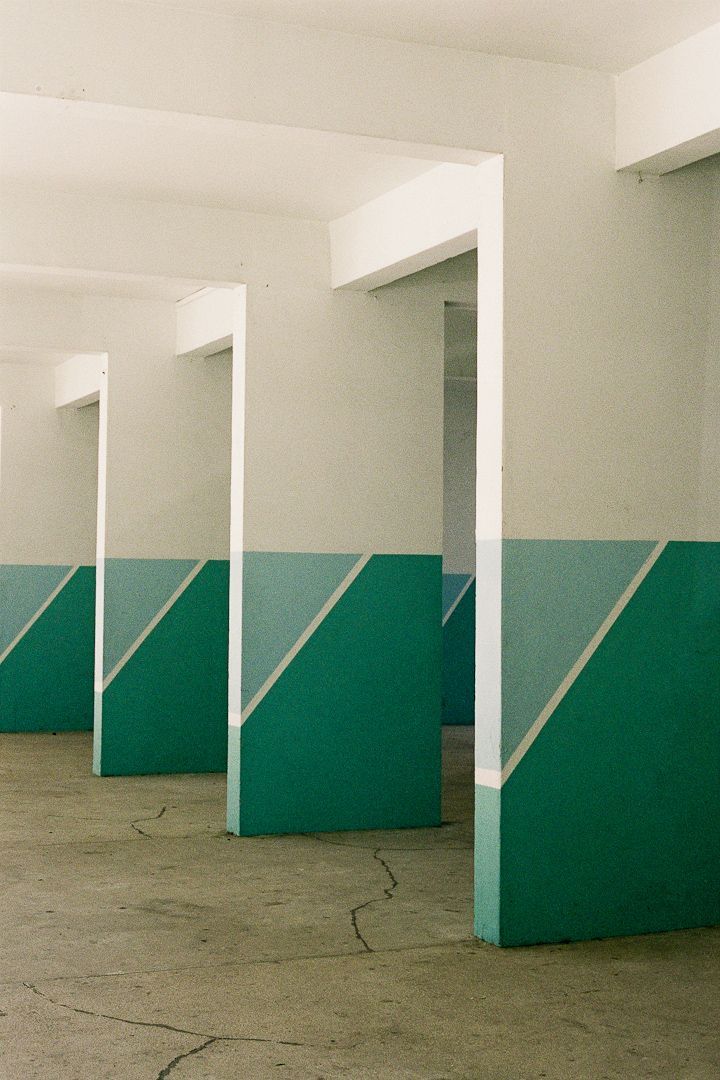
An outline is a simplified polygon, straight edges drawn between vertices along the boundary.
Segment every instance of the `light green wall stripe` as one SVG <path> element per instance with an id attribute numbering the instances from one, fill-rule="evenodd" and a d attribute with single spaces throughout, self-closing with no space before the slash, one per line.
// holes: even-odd
<path id="1" fill-rule="evenodd" d="M 475 786 L 475 847 L 474 851 L 475 883 L 474 923 L 476 936 L 493 944 L 501 944 L 500 925 L 501 882 L 500 872 L 501 842 L 501 792 L 497 789 Z"/>
<path id="2" fill-rule="evenodd" d="M 245 552 L 243 559 L 243 643 L 241 708 L 245 707 L 252 699 L 357 562 L 359 555 L 279 552 Z M 241 712 L 233 692 L 231 699 L 231 710 Z"/>
<path id="3" fill-rule="evenodd" d="M 110 559 L 104 561 L 104 598 L 103 673 L 106 677 L 132 646 L 152 620 L 196 565 L 196 560 L 150 559 Z"/>
<path id="4" fill-rule="evenodd" d="M 502 690 L 502 764 L 506 762 L 655 546 L 654 542 L 508 540 L 503 542 L 503 592 L 502 625 L 503 663 Z"/>
<path id="5" fill-rule="evenodd" d="M 472 575 L 468 574 L 451 574 L 443 573 L 442 578 L 442 617 L 444 618 Z"/>
<path id="6" fill-rule="evenodd" d="M 240 803 L 238 795 L 240 787 L 241 728 L 236 726 L 229 726 L 228 731 L 227 784 L 227 830 L 237 836 L 240 832 Z"/>
<path id="7" fill-rule="evenodd" d="M 2 564 L 0 568 L 0 655 L 2 655 L 69 572 L 71 566 Z"/>

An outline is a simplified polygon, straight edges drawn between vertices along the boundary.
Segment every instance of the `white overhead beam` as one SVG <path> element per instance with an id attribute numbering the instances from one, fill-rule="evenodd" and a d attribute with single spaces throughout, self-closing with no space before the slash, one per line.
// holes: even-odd
<path id="1" fill-rule="evenodd" d="M 331 263 L 332 287 L 370 290 L 472 249 L 476 246 L 479 209 L 478 175 L 485 165 L 474 167 L 445 163 L 365 204 L 356 210 L 330 223 Z"/>
<path id="2" fill-rule="evenodd" d="M 630 170 L 662 174 L 720 151 L 720 22 L 618 76 L 616 83 L 616 168 Z"/>
<path id="3" fill-rule="evenodd" d="M 220 285 L 281 280 L 296 283 L 300 274 L 308 287 L 327 287 L 329 263 L 326 225 L 320 222 L 198 206 L 52 192 L 26 186 L 22 188 L 10 186 L 0 192 L 0 264 L 10 273 L 15 268 L 25 275 L 30 267 L 46 272 L 94 274 L 99 276 L 200 281 Z"/>
<path id="4" fill-rule="evenodd" d="M 55 368 L 55 408 L 68 407 L 79 408 L 99 400 L 103 377 L 106 373 L 107 361 L 107 353 L 76 354 Z"/>
<path id="5" fill-rule="evenodd" d="M 500 149 L 503 145 L 505 80 L 509 61 L 475 53 L 356 36 L 184 8 L 116 0 L 32 0 L 3 0 L 0 12 L 0 89 L 13 93 L 49 97 L 65 102 L 92 102 L 201 117 L 212 117 L 352 134 L 443 147 L 449 145 L 471 150 Z"/>
<path id="6" fill-rule="evenodd" d="M 205 288 L 197 293 L 177 302 L 177 338 L 176 351 L 179 358 L 194 360 L 205 358 L 221 351 L 232 347 L 236 318 L 237 296 L 233 289 Z"/>

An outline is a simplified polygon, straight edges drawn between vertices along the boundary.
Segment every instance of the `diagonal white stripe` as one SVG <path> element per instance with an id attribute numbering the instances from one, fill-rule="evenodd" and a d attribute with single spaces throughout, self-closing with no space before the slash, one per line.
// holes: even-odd
<path id="1" fill-rule="evenodd" d="M 445 626 L 449 619 L 460 603 L 467 591 L 475 580 L 475 575 L 471 575 L 469 579 L 465 584 L 458 595 L 449 608 L 442 620 L 442 626 Z"/>
<path id="2" fill-rule="evenodd" d="M 41 606 L 21 630 L 15 638 L 0 655 L 0 664 L 3 662 L 55 599 L 75 574 L 79 568 L 79 564 L 72 567 L 62 580 L 50 594 Z"/>
<path id="3" fill-rule="evenodd" d="M 340 599 L 370 560 L 373 554 L 365 554 L 360 558 L 303 632 L 292 647 L 241 713 L 240 724 L 244 723 L 293 660 L 321 623 Z M 230 723 L 235 726 L 236 722 L 232 716 Z"/>
<path id="4" fill-rule="evenodd" d="M 196 564 L 187 576 L 157 613 L 132 645 L 103 680 L 102 689 L 106 689 L 162 619 L 172 607 L 207 563 L 209 560 L 202 560 Z"/>
<path id="5" fill-rule="evenodd" d="M 505 783 L 540 733 L 550 717 L 578 677 L 638 589 L 666 547 L 668 542 L 660 540 L 599 628 L 522 740 L 509 758 L 502 770 L 502 783 Z"/>

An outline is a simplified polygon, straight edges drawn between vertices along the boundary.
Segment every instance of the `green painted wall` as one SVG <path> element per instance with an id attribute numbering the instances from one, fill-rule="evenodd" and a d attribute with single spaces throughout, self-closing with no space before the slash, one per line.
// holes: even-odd
<path id="1" fill-rule="evenodd" d="M 497 894 L 481 860 L 477 885 L 477 933 L 503 945 L 602 937 L 720 923 L 720 544 L 670 542 L 501 790 L 499 809 L 488 827 L 488 804 L 499 800 L 486 789 L 478 789 L 478 848 L 487 847 L 485 828 L 495 828 L 502 840 Z M 498 915 L 494 927 L 488 920 L 488 909 Z M 602 575 L 594 554 L 595 581 Z M 612 578 L 619 560 L 609 559 Z M 610 608 L 617 598 L 607 594 Z"/>
<path id="2" fill-rule="evenodd" d="M 95 771 L 105 775 L 225 771 L 227 756 L 227 717 L 229 566 L 228 561 L 208 561 L 103 692 L 96 731 Z M 164 560 L 151 560 L 157 563 L 158 583 L 153 592 L 158 609 L 177 586 L 174 582 L 187 576 L 186 566 L 164 566 Z M 115 620 L 115 625 L 131 625 L 140 633 L 154 615 L 147 606 L 146 595 L 140 587 L 129 590 L 143 604 L 142 616 L 133 622 L 127 612 Z M 130 565 L 114 575 L 116 581 L 126 583 L 136 568 L 143 583 L 148 581 L 148 560 L 127 560 Z M 112 608 L 114 593 L 105 589 L 106 624 L 113 621 Z M 121 594 L 120 600 L 126 604 L 128 593 Z"/>
<path id="3" fill-rule="evenodd" d="M 95 566 L 81 566 L 0 664 L 0 731 L 46 731 L 89 730 L 93 723 L 93 695 Z M 40 566 L 0 567 L 0 654 L 6 649 L 69 572 L 70 567 Z"/>
<path id="4" fill-rule="evenodd" d="M 241 727 L 230 732 L 231 762 L 239 777 L 239 800 L 229 804 L 229 826 L 244 834 L 436 825 L 440 823 L 441 556 L 374 555 Z"/>
<path id="5" fill-rule="evenodd" d="M 443 619 L 449 611 L 449 616 L 442 629 L 442 722 L 449 725 L 473 725 L 475 720 L 475 605 L 476 595 L 475 582 L 471 583 L 455 608 L 450 610 L 453 603 L 468 581 L 469 575 L 451 575 L 443 574 Z"/>

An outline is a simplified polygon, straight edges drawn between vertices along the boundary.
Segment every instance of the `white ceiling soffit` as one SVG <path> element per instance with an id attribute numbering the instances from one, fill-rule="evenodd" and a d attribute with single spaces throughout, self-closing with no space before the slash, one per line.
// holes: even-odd
<path id="1" fill-rule="evenodd" d="M 0 345 L 0 364 L 32 366 L 55 367 L 71 358 L 74 354 L 68 351 L 28 347 Z"/>
<path id="2" fill-rule="evenodd" d="M 208 286 L 208 282 L 188 279 L 155 278 L 102 272 L 0 264 L 0 291 L 27 290 L 45 292 L 58 292 L 69 295 L 91 295 L 110 296 L 131 299 L 144 299 L 177 302 Z M 217 282 L 212 284 L 222 286 L 230 283 Z"/>
<path id="3" fill-rule="evenodd" d="M 1 176 L 5 183 L 132 199 L 190 204 L 329 221 L 436 167 L 439 148 L 427 151 L 428 157 L 404 156 L 388 143 L 387 153 L 376 151 L 383 143 L 227 120 L 160 113 L 146 110 L 4 93 L 0 97 Z M 472 161 L 480 155 L 467 152 L 458 156 Z"/>
<path id="4" fill-rule="evenodd" d="M 301 25 L 309 27 L 571 65 L 618 73 L 720 21 L 720 0 L 510 0 L 150 0 L 155 4 Z"/>

